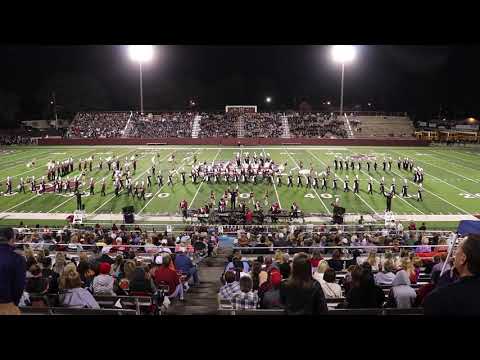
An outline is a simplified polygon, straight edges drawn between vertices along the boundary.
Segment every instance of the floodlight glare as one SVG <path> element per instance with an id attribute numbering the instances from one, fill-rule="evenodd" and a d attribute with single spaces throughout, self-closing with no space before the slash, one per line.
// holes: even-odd
<path id="1" fill-rule="evenodd" d="M 267 103 L 270 103 L 272 99 L 270 98 L 272 97 L 267 97 L 266 100 Z"/>
<path id="2" fill-rule="evenodd" d="M 132 60 L 136 62 L 142 63 L 147 62 L 151 60 L 153 56 L 153 46 L 151 45 L 130 45 L 128 48 L 129 55 L 131 59 Z"/>
<path id="3" fill-rule="evenodd" d="M 335 62 L 343 63 L 347 63 L 353 61 L 355 57 L 355 50 L 354 46 L 350 45 L 336 45 L 332 47 L 332 57 Z"/>

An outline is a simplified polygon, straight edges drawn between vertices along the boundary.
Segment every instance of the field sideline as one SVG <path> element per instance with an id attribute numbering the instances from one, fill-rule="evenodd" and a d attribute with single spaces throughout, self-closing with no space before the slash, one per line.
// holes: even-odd
<path id="1" fill-rule="evenodd" d="M 150 168 L 152 156 L 157 155 L 166 183 L 167 172 L 173 168 L 178 173 L 183 170 L 190 175 L 193 153 L 197 154 L 198 162 L 206 162 L 233 160 L 237 151 L 252 153 L 266 151 L 277 164 L 288 163 L 286 173 L 302 161 L 305 169 L 313 166 L 319 173 L 329 165 L 334 173 L 333 160 L 336 155 L 343 156 L 363 155 L 376 156 L 379 167 L 377 171 L 367 172 L 366 165 L 362 163 L 362 171 L 340 170 L 336 172 L 339 178 L 337 192 L 331 191 L 332 183 L 330 178 L 328 191 L 303 188 L 287 188 L 285 175 L 282 186 L 239 184 L 240 200 L 248 201 L 247 196 L 252 190 L 263 205 L 264 194 L 268 191 L 269 202 L 279 201 L 282 208 L 289 208 L 294 200 L 304 212 L 331 215 L 331 203 L 338 195 L 341 204 L 350 214 L 383 214 L 385 207 L 385 198 L 380 194 L 378 182 L 383 175 L 386 181 L 386 189 L 390 187 L 392 177 L 396 177 L 397 191 L 400 192 L 403 178 L 407 178 L 411 198 L 403 199 L 399 197 L 394 198 L 392 208 L 395 214 L 412 215 L 480 215 L 480 151 L 473 149 L 426 147 L 413 148 L 399 147 L 309 147 L 304 146 L 226 147 L 198 146 L 194 147 L 176 146 L 96 146 L 55 147 L 49 146 L 19 146 L 2 148 L 0 152 L 0 214 L 23 213 L 60 214 L 73 212 L 76 207 L 75 197 L 49 193 L 37 195 L 30 192 L 11 195 L 4 194 L 7 175 L 13 177 L 14 191 L 17 191 L 18 179 L 34 176 L 38 181 L 46 172 L 46 163 L 50 160 L 60 161 L 72 157 L 75 161 L 75 170 L 69 177 L 78 175 L 78 159 L 94 155 L 95 158 L 119 155 L 122 160 L 135 153 L 140 155 L 133 181 L 146 180 L 146 172 Z M 191 208 L 198 208 L 208 202 L 211 190 L 215 192 L 217 201 L 227 188 L 228 184 L 191 183 L 189 176 L 185 187 L 177 177 L 174 186 L 165 185 L 159 189 L 154 178 L 152 188 L 147 191 L 147 201 L 129 198 L 123 193 L 118 197 L 114 196 L 111 175 L 105 165 L 102 171 L 98 169 L 98 162 L 94 160 L 94 168 L 91 174 L 86 173 L 88 181 L 92 176 L 96 181 L 96 194 L 92 196 L 83 196 L 86 214 L 119 214 L 124 206 L 133 205 L 137 214 L 144 215 L 176 214 L 181 200 L 186 198 Z M 402 170 L 398 170 L 396 160 L 401 156 L 415 159 L 416 165 L 425 169 L 424 202 L 416 202 L 416 185 L 412 181 L 412 173 Z M 344 193 L 342 181 L 347 173 L 352 187 L 354 177 L 358 174 L 360 181 L 360 194 Z M 381 163 L 384 156 L 392 157 L 392 170 L 384 172 Z M 100 181 L 104 176 L 107 181 L 107 197 L 100 196 Z M 374 195 L 367 195 L 367 178 L 373 176 Z M 36 166 L 30 169 L 25 165 L 35 158 Z M 167 160 L 173 152 L 176 156 L 175 165 Z"/>

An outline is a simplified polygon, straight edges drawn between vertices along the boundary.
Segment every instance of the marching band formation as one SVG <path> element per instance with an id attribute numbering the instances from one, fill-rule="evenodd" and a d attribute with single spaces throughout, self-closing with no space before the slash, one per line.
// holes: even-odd
<path id="1" fill-rule="evenodd" d="M 192 155 L 191 171 L 189 176 L 193 185 L 201 182 L 226 185 L 237 184 L 257 184 L 265 182 L 270 185 L 283 186 L 285 181 L 287 187 L 305 187 L 327 191 L 330 185 L 333 191 L 337 191 L 339 179 L 343 184 L 343 192 L 360 193 L 360 180 L 358 174 L 352 176 L 352 189 L 349 175 L 347 173 L 342 181 L 338 176 L 336 171 L 362 171 L 362 167 L 369 174 L 373 171 L 378 172 L 380 167 L 384 172 L 392 171 L 392 158 L 384 157 L 379 167 L 376 158 L 344 157 L 335 156 L 333 161 L 334 173 L 328 165 L 324 171 L 317 172 L 311 163 L 309 168 L 305 170 L 302 160 L 298 165 L 287 170 L 288 163 L 278 164 L 272 159 L 269 153 L 236 152 L 234 159 L 224 161 L 198 162 L 196 154 Z M 69 177 L 75 169 L 75 162 L 73 158 L 55 162 L 51 160 L 47 163 L 47 176 L 42 176 L 38 182 L 34 175 L 25 181 L 21 176 L 17 187 L 18 191 L 25 193 L 28 183 L 31 192 L 41 194 L 48 191 L 58 193 L 76 193 L 83 189 L 91 195 L 95 195 L 96 182 L 93 177 L 87 178 L 87 173 L 93 171 L 95 158 L 91 157 L 77 160 L 79 175 Z M 145 192 L 153 186 L 153 178 L 159 187 L 164 187 L 164 177 L 161 169 L 157 169 L 159 153 L 151 157 L 151 164 L 143 180 L 132 179 L 137 169 L 138 155 L 126 156 L 123 161 L 117 156 L 104 159 L 100 157 L 97 162 L 97 169 L 102 170 L 107 167 L 113 183 L 115 196 L 120 196 L 120 191 L 125 190 L 128 197 L 136 198 L 145 200 Z M 417 184 L 417 201 L 423 201 L 422 194 L 423 190 L 424 170 L 416 165 L 413 159 L 398 157 L 397 162 L 397 170 L 411 173 L 413 182 Z M 369 176 L 367 183 L 367 194 L 374 195 L 373 180 L 379 182 L 379 193 L 387 197 L 398 195 L 396 181 L 393 177 L 388 191 L 384 175 L 378 181 Z M 184 166 L 175 171 L 175 152 L 168 160 L 173 163 L 172 169 L 166 173 L 167 180 L 166 185 L 173 186 L 178 177 L 184 186 L 188 181 Z M 234 209 L 236 201 L 235 190 L 228 189 L 218 203 L 219 210 L 226 209 L 229 202 Z M 268 203 L 268 189 L 262 199 L 255 199 L 254 192 L 250 193 L 249 203 L 258 211 L 261 207 L 261 200 L 266 207 Z M 106 197 L 107 177 L 100 179 L 100 195 Z M 408 198 L 408 180 L 404 178 L 400 195 Z M 12 177 L 6 179 L 6 194 L 12 194 L 13 190 Z M 212 207 L 215 203 L 215 193 L 211 192 L 210 201 Z M 26 166 L 35 166 L 33 161 Z"/>

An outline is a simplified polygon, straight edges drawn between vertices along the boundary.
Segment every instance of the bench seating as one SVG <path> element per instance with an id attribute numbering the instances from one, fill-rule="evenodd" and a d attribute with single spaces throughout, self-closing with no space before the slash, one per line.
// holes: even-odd
<path id="1" fill-rule="evenodd" d="M 419 316 L 423 315 L 423 308 L 400 309 L 390 308 L 375 308 L 373 309 L 337 309 L 328 311 L 324 316 L 398 316 L 402 315 Z M 218 315 L 239 315 L 244 316 L 251 315 L 285 315 L 284 309 L 266 309 L 246 310 L 224 309 L 218 309 Z"/>
<path id="2" fill-rule="evenodd" d="M 126 309 L 98 309 L 78 308 L 56 307 L 20 307 L 20 311 L 24 314 L 29 315 L 96 315 L 94 316 L 103 315 L 137 315 L 136 310 Z"/>

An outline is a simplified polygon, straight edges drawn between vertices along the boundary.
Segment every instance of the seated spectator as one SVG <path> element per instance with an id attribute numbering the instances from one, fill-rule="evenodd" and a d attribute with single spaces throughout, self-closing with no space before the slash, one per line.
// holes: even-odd
<path id="1" fill-rule="evenodd" d="M 238 310 L 255 309 L 257 308 L 259 300 L 257 292 L 252 291 L 252 286 L 253 284 L 252 279 L 248 276 L 242 276 L 239 281 L 240 291 L 236 293 L 231 297 L 231 301 L 234 308 Z"/>
<path id="2" fill-rule="evenodd" d="M 357 266 L 352 273 L 352 286 L 346 296 L 347 304 L 347 308 L 378 308 L 382 307 L 385 300 L 385 296 L 383 290 L 375 284 L 371 270 Z"/>
<path id="3" fill-rule="evenodd" d="M 388 299 L 388 306 L 403 309 L 411 308 L 414 305 L 416 297 L 416 293 L 414 289 L 410 286 L 410 280 L 408 275 L 405 270 L 400 270 L 396 275 L 392 283 L 392 287 L 389 294 Z"/>
<path id="4" fill-rule="evenodd" d="M 236 293 L 240 291 L 240 285 L 238 281 L 236 280 L 236 276 L 234 272 L 232 271 L 227 271 L 224 275 L 225 284 L 221 287 L 218 295 L 220 300 L 231 300 L 232 296 Z"/>
<path id="5" fill-rule="evenodd" d="M 282 276 L 282 279 L 286 279 L 290 277 L 291 270 L 290 259 L 290 255 L 287 253 L 286 253 L 282 255 L 282 260 L 280 264 L 279 263 L 278 268 Z"/>
<path id="6" fill-rule="evenodd" d="M 198 272 L 197 268 L 192 261 L 185 252 L 187 250 L 183 247 L 179 247 L 179 252 L 176 253 L 175 260 L 175 266 L 178 272 L 180 271 L 187 276 L 187 281 L 192 277 L 196 286 L 200 283 L 198 276 Z"/>
<path id="7" fill-rule="evenodd" d="M 304 253 L 297 253 L 293 259 L 291 275 L 289 279 L 281 283 L 280 290 L 280 296 L 281 302 L 285 309 L 287 314 L 320 314 L 328 311 L 328 309 L 323 291 L 321 285 L 313 279 L 312 274 L 311 266 L 308 255 Z"/>
<path id="8" fill-rule="evenodd" d="M 327 261 L 325 260 L 321 260 L 323 261 L 320 261 L 316 270 L 314 274 L 313 275 L 313 279 L 314 279 L 319 282 L 321 282 L 323 279 L 324 274 L 327 269 L 329 269 L 329 265 Z"/>
<path id="9" fill-rule="evenodd" d="M 168 292 L 167 294 L 170 299 L 179 298 L 182 302 L 184 299 L 184 292 L 183 285 L 180 280 L 180 278 L 176 271 L 170 268 L 171 259 L 170 255 L 166 254 L 161 257 L 161 265 L 157 269 L 154 276 L 155 284 L 158 288 L 161 285 L 168 285 Z"/>
<path id="10" fill-rule="evenodd" d="M 43 277 L 48 280 L 49 284 L 48 285 L 48 292 L 53 294 L 58 292 L 58 286 L 59 276 L 56 272 L 52 270 L 52 261 L 50 257 L 45 257 L 42 261 L 42 277 Z"/>
<path id="11" fill-rule="evenodd" d="M 64 291 L 60 295 L 60 302 L 62 306 L 74 308 L 86 308 L 99 309 L 100 307 L 97 302 L 89 291 L 81 287 L 81 282 L 80 277 L 77 271 L 67 271 L 63 276 Z"/>
<path id="12" fill-rule="evenodd" d="M 335 270 L 336 271 L 342 271 L 344 267 L 344 261 L 341 260 L 342 255 L 341 254 L 340 250 L 337 249 L 333 252 L 332 257 L 328 262 L 329 267 Z"/>
<path id="13" fill-rule="evenodd" d="M 99 274 L 94 277 L 92 284 L 92 291 L 94 295 L 115 295 L 113 288 L 114 288 L 114 278 L 110 274 L 111 266 L 107 263 L 101 263 L 99 266 Z"/>
<path id="14" fill-rule="evenodd" d="M 445 264 L 448 254 L 446 253 L 442 253 L 442 254 L 438 256 L 439 260 L 439 262 L 435 264 L 432 268 L 432 274 L 438 271 L 438 272 L 442 271 L 444 266 L 445 266 L 445 270 L 443 271 L 448 271 L 452 268 L 451 267 L 449 263 Z"/>
<path id="15" fill-rule="evenodd" d="M 376 273 L 374 277 L 375 279 L 375 283 L 378 285 L 391 285 L 395 277 L 395 275 L 393 272 L 394 268 L 392 260 L 387 260 L 383 265 L 383 269 L 377 273 Z"/>
<path id="16" fill-rule="evenodd" d="M 141 266 L 137 266 L 134 270 L 132 274 L 127 274 L 130 279 L 129 284 L 129 294 L 132 295 L 153 294 L 156 289 L 153 280 L 148 271 L 147 271 Z"/>
<path id="17" fill-rule="evenodd" d="M 315 271 L 318 266 L 319 262 L 323 259 L 321 255 L 321 253 L 319 249 L 315 249 L 313 252 L 313 253 L 312 257 L 310 261 L 312 266 L 312 271 Z"/>
<path id="18" fill-rule="evenodd" d="M 330 268 L 325 271 L 323 278 L 320 282 L 323 291 L 326 299 L 338 298 L 342 298 L 343 297 L 342 290 L 340 285 L 336 283 L 336 275 L 335 270 L 334 270 Z"/>
<path id="19" fill-rule="evenodd" d="M 258 261 L 254 261 L 252 265 L 252 270 L 251 268 L 250 276 L 252 280 L 253 291 L 257 291 L 262 284 L 266 281 L 268 277 L 268 273 L 264 270 L 262 268 L 262 264 Z"/>
<path id="20" fill-rule="evenodd" d="M 480 308 L 478 300 L 480 297 L 480 236 L 476 235 L 470 235 L 458 245 L 455 255 L 454 266 L 459 276 L 459 280 L 442 288 L 437 288 L 430 293 L 426 298 L 424 304 L 425 315 L 442 316 L 480 316 Z"/>
<path id="21" fill-rule="evenodd" d="M 114 284 L 114 290 L 117 295 L 128 295 L 130 288 L 130 283 L 133 277 L 136 267 L 135 260 L 126 260 L 124 263 L 122 257 L 122 263 L 119 268 L 117 273 L 118 277 Z"/>
<path id="22" fill-rule="evenodd" d="M 60 276 L 63 274 L 64 268 L 66 264 L 65 254 L 62 252 L 57 252 L 56 254 L 54 268 L 53 266 L 53 271 L 54 271 Z"/>
<path id="23" fill-rule="evenodd" d="M 429 245 L 429 241 L 427 237 L 425 236 L 424 236 L 421 241 L 421 243 L 422 245 L 417 247 L 415 250 L 416 253 L 429 253 L 431 252 L 431 248 Z"/>
<path id="24" fill-rule="evenodd" d="M 280 300 L 280 286 L 282 281 L 282 277 L 280 272 L 273 270 L 269 275 L 268 281 L 269 285 L 268 289 L 263 294 L 261 298 L 261 308 L 266 309 L 278 309 L 283 307 Z"/>
<path id="25" fill-rule="evenodd" d="M 39 265 L 35 264 L 30 267 L 29 271 L 31 275 L 27 280 L 25 287 L 25 291 L 30 294 L 43 294 L 48 291 L 49 283 L 48 279 L 43 277 L 41 269 Z"/>
<path id="26" fill-rule="evenodd" d="M 240 252 L 236 252 L 238 253 L 235 253 L 232 259 L 227 265 L 225 269 L 225 271 L 227 271 L 231 270 L 236 271 L 237 269 L 244 273 L 249 273 L 250 269 L 248 262 L 242 260 L 242 256 Z"/>

